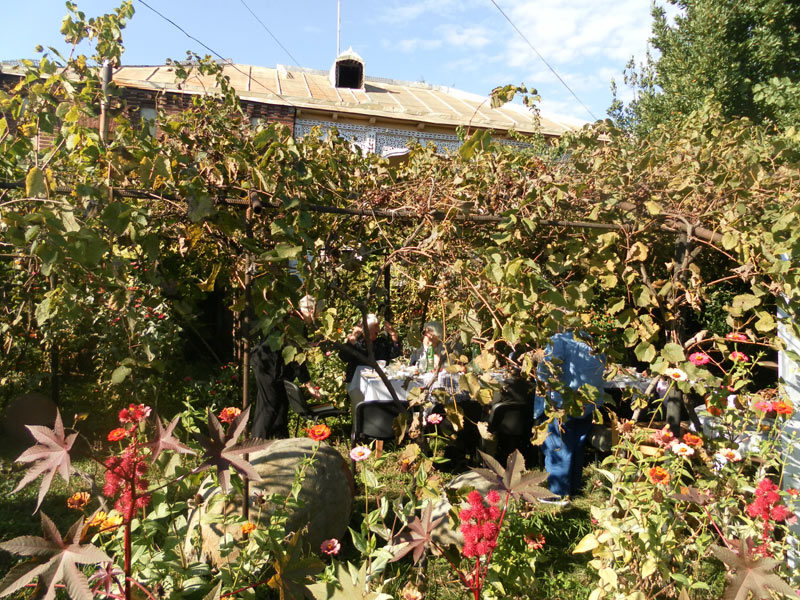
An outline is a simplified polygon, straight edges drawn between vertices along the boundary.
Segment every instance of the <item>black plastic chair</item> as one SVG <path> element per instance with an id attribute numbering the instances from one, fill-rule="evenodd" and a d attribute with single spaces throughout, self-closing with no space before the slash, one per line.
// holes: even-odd
<path id="1" fill-rule="evenodd" d="M 395 440 L 394 419 L 406 409 L 394 401 L 363 401 L 356 405 L 351 436 L 351 447 L 355 447 L 357 441 L 365 439 L 376 440 L 375 457 L 379 458 L 382 454 L 384 441 L 391 441 Z M 355 473 L 355 459 L 352 463 L 353 473 Z"/>
<path id="2" fill-rule="evenodd" d="M 496 458 L 502 463 L 513 450 L 519 449 L 527 459 L 532 458 L 533 448 L 530 443 L 534 424 L 533 409 L 533 399 L 521 402 L 516 400 L 500 400 L 492 405 L 488 419 L 488 429 L 490 433 L 494 434 L 497 444 Z"/>
<path id="3" fill-rule="evenodd" d="M 316 425 L 318 420 L 330 417 L 336 417 L 346 415 L 348 411 L 337 408 L 331 404 L 317 405 L 310 405 L 308 404 L 302 391 L 297 385 L 289 381 L 283 381 L 290 408 L 298 415 L 312 421 Z M 299 427 L 299 419 L 295 428 L 294 436 L 296 437 Z"/>
<path id="4" fill-rule="evenodd" d="M 394 420 L 404 409 L 392 401 L 362 401 L 356 405 L 353 427 L 351 437 L 352 443 L 365 438 L 386 441 L 394 440 L 395 436 L 393 425 Z"/>

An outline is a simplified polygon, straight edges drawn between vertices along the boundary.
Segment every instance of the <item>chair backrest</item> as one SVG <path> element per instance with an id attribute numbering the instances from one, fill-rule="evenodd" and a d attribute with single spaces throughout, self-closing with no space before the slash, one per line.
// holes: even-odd
<path id="1" fill-rule="evenodd" d="M 488 428 L 490 432 L 507 436 L 530 436 L 534 421 L 533 416 L 533 402 L 505 402 L 501 401 L 492 405 L 489 417 Z"/>
<path id="2" fill-rule="evenodd" d="M 385 440 L 392 440 L 395 436 L 393 422 L 396 416 L 402 411 L 394 402 L 381 402 L 371 401 L 369 402 L 361 402 L 357 405 L 355 417 L 354 432 L 357 437 L 364 436 L 374 439 Z"/>
<path id="3" fill-rule="evenodd" d="M 300 388 L 292 382 L 284 380 L 283 382 L 290 407 L 296 414 L 305 416 L 311 413 Z"/>

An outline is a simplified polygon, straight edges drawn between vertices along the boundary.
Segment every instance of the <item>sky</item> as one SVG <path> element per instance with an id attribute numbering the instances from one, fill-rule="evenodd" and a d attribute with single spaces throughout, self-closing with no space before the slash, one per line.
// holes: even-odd
<path id="1" fill-rule="evenodd" d="M 515 84 L 538 90 L 542 112 L 589 122 L 604 117 L 612 99 L 609 85 L 613 77 L 621 89 L 624 67 L 633 55 L 639 61 L 644 58 L 650 31 L 650 0 L 618 0 L 612 3 L 595 0 L 493 0 L 448 0 L 341 0 L 341 51 L 351 47 L 364 59 L 366 75 L 452 87 L 485 96 L 498 85 Z M 281 64 L 328 70 L 336 57 L 337 1 L 333 0 L 149 0 L 133 0 L 136 13 L 122 33 L 126 49 L 122 61 L 129 65 L 157 65 L 169 58 L 182 60 L 189 49 L 204 55 L 210 52 L 151 10 L 150 5 L 221 56 L 238 63 L 271 67 Z M 67 48 L 58 30 L 66 10 L 63 0 L 0 0 L 0 61 L 36 57 L 35 45 Z M 120 3 L 114 0 L 76 0 L 80 9 L 89 17 L 109 12 Z M 535 52 L 498 10 L 498 6 L 534 46 Z M 629 91 L 622 89 L 622 98 L 628 99 Z M 557 79 L 562 78 L 575 96 Z"/>

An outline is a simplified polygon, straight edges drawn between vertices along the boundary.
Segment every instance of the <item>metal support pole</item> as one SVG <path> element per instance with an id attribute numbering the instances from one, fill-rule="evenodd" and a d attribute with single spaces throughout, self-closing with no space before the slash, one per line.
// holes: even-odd
<path id="1" fill-rule="evenodd" d="M 108 130 L 108 86 L 111 80 L 112 70 L 110 61 L 106 60 L 103 61 L 101 83 L 102 95 L 99 128 L 99 132 L 100 138 L 103 144 L 107 144 Z"/>

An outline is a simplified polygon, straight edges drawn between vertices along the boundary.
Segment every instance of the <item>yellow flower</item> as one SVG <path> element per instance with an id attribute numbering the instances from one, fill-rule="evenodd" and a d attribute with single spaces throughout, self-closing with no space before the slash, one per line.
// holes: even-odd
<path id="1" fill-rule="evenodd" d="M 108 517 L 104 511 L 97 511 L 88 523 L 88 527 L 100 527 L 103 523 Z"/>
<path id="2" fill-rule="evenodd" d="M 115 529 L 123 523 L 123 517 L 120 515 L 108 515 L 101 525 L 101 531 L 111 530 Z"/>

